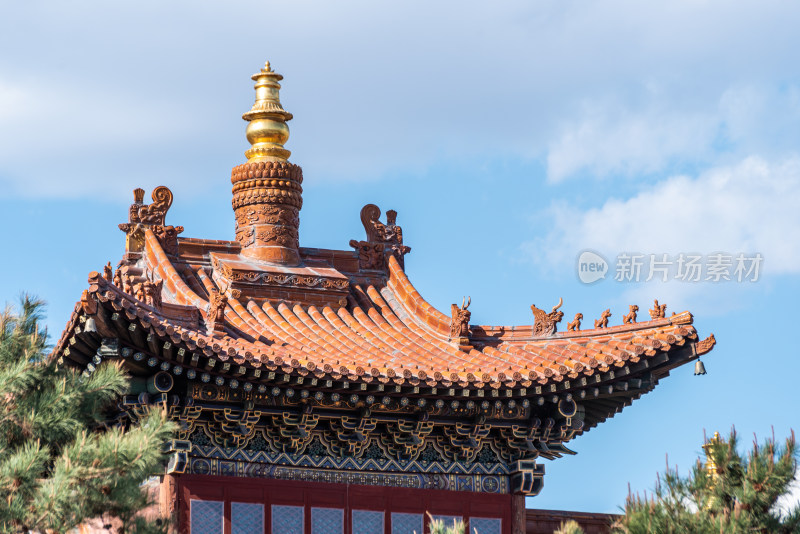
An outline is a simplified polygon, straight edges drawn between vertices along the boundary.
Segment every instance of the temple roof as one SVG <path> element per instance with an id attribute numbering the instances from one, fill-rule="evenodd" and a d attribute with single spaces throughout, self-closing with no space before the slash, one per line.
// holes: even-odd
<path id="1" fill-rule="evenodd" d="M 127 222 L 119 226 L 126 233 L 126 252 L 117 267 L 91 273 L 85 291 L 53 354 L 88 369 L 98 362 L 109 339 L 119 339 L 138 352 L 128 363 L 134 374 L 147 375 L 155 367 L 233 388 L 319 384 L 331 390 L 384 391 L 427 398 L 478 399 L 493 397 L 543 402 L 546 394 L 559 394 L 553 399 L 598 398 L 597 413 L 585 421 L 592 426 L 651 388 L 672 369 L 712 349 L 714 336 L 700 342 L 689 311 L 666 316 L 666 306 L 655 301 L 649 320 L 637 321 L 638 307 L 632 306 L 622 325 L 609 325 L 609 309 L 588 328 L 581 329 L 582 315 L 577 314 L 564 333 L 557 330 L 563 316 L 558 303 L 549 313 L 531 305 L 533 324 L 518 326 L 486 326 L 470 324 L 469 300 L 451 306 L 449 315 L 435 308 L 414 288 L 404 269 L 403 256 L 410 252 L 392 209 L 383 223 L 379 207 L 369 204 L 360 212 L 367 239 L 349 241 L 353 250 L 329 250 L 298 247 L 298 229 L 303 177 L 299 167 L 287 161 L 290 152 L 283 148 L 291 115 L 280 106 L 277 80 L 282 79 L 267 66 L 255 75 L 257 102 L 248 114 L 248 162 L 234 168 L 231 176 L 236 227 L 236 241 L 218 241 L 178 237 L 184 228 L 164 223 L 174 195 L 163 185 L 154 191 L 152 204 L 143 204 L 144 190 L 136 189 Z M 617 404 L 601 403 L 603 397 L 614 399 Z"/>
<path id="2" fill-rule="evenodd" d="M 689 312 L 635 323 L 534 336 L 534 325 L 510 326 L 469 325 L 468 345 L 454 343 L 450 335 L 451 318 L 433 307 L 417 292 L 394 256 L 389 256 L 387 273 L 383 276 L 354 272 L 344 276 L 332 267 L 302 268 L 302 275 L 263 271 L 266 275 L 286 278 L 287 287 L 302 277 L 309 297 L 292 303 L 282 299 L 261 299 L 239 291 L 226 299 L 224 332 L 209 330 L 208 311 L 213 293 L 219 292 L 213 267 L 180 256 L 170 261 L 152 232 L 147 230 L 146 268 L 164 281 L 161 307 L 149 306 L 108 281 L 96 272 L 91 274 L 85 299 L 92 299 L 114 311 L 128 311 L 165 337 L 188 341 L 201 348 L 208 347 L 221 360 L 274 370 L 286 366 L 294 372 L 337 378 L 345 376 L 354 381 L 390 380 L 394 384 L 423 384 L 434 387 L 522 387 L 557 384 L 649 359 L 663 353 L 697 344 L 698 337 Z M 347 288 L 340 304 L 317 304 L 320 281 L 334 280 L 337 298 L 341 287 Z M 352 256 L 352 252 L 315 250 L 310 258 Z M 234 242 L 205 242 L 212 251 L 223 245 L 235 249 Z M 188 247 L 194 255 L 200 242 L 193 240 Z M 68 328 L 58 345 L 64 343 Z"/>

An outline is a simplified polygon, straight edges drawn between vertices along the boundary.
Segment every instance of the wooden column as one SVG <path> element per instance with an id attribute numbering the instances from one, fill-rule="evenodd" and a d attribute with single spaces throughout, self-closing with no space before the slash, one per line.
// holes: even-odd
<path id="1" fill-rule="evenodd" d="M 178 520 L 177 522 L 178 498 L 176 479 L 174 475 L 167 474 L 162 477 L 159 498 L 159 512 L 161 517 L 170 520 L 175 520 L 172 524 L 170 532 L 174 533 L 177 532 Z"/>
<path id="2" fill-rule="evenodd" d="M 511 512 L 512 519 L 511 520 L 511 534 L 526 534 L 526 527 L 525 523 L 526 515 L 526 510 L 525 503 L 526 499 L 525 495 L 512 495 Z"/>

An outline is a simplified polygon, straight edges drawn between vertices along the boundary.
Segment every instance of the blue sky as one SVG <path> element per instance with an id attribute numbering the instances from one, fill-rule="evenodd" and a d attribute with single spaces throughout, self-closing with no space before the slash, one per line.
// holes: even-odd
<path id="1" fill-rule="evenodd" d="M 546 463 L 545 489 L 528 507 L 616 512 L 629 488 L 650 489 L 666 461 L 688 470 L 699 453 L 704 430 L 726 432 L 733 424 L 744 437 L 786 436 L 798 425 L 796 303 L 800 290 L 800 122 L 799 3 L 680 0 L 659 5 L 634 1 L 565 2 L 332 3 L 210 2 L 19 2 L 5 8 L 0 25 L 0 245 L 3 255 L 0 295 L 11 302 L 24 289 L 49 300 L 49 328 L 57 337 L 86 283 L 86 274 L 120 258 L 125 242 L 116 224 L 125 221 L 133 187 L 170 186 L 176 197 L 167 222 L 185 226 L 184 236 L 233 239 L 229 170 L 246 159 L 242 116 L 254 100 L 250 76 L 268 59 L 283 76 L 282 103 L 294 115 L 288 147 L 306 175 L 300 239 L 303 246 L 347 249 L 348 240 L 363 236 L 358 210 L 368 201 L 396 211 L 411 253 L 406 260 L 407 273 L 424 296 L 441 310 L 471 294 L 474 324 L 531 324 L 530 304 L 547 309 L 563 297 L 566 318 L 582 311 L 588 323 L 610 307 L 616 325 L 632 303 L 640 305 L 640 317 L 656 297 L 672 311 L 691 310 L 702 338 L 713 332 L 719 344 L 705 360 L 708 376 L 694 377 L 691 366 L 680 369 L 632 406 L 571 444 L 579 455 Z M 597 250 L 613 264 L 618 254 L 761 254 L 764 259 L 757 282 L 617 282 L 611 277 L 589 286 L 576 277 L 576 258 L 583 249 Z"/>

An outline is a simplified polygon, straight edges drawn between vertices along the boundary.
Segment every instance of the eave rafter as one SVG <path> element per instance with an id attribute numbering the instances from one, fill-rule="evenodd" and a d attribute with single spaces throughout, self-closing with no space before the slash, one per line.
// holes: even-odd
<path id="1" fill-rule="evenodd" d="M 618 412 L 632 400 L 653 389 L 658 380 L 672 368 L 695 358 L 692 344 L 666 352 L 656 352 L 653 356 L 587 376 L 527 387 L 435 387 L 404 384 L 354 382 L 330 376 L 314 376 L 292 367 L 279 368 L 245 360 L 231 361 L 235 355 L 220 346 L 201 346 L 189 336 L 181 335 L 173 328 L 159 328 L 156 318 L 132 311 L 113 298 L 99 299 L 95 291 L 88 296 L 94 304 L 83 303 L 77 307 L 71 336 L 62 339 L 57 350 L 73 363 L 91 369 L 104 358 L 116 357 L 127 360 L 132 373 L 145 375 L 160 372 L 171 372 L 176 378 L 249 392 L 271 398 L 269 404 L 279 403 L 311 405 L 320 410 L 336 413 L 368 406 L 381 410 L 405 410 L 411 413 L 428 412 L 446 414 L 452 421 L 481 414 L 491 417 L 493 426 L 506 427 L 506 421 L 529 418 L 533 413 L 556 406 L 560 402 L 575 402 L 583 408 L 583 426 L 577 433 L 585 431 Z M 103 351 L 103 339 L 118 339 L 120 344 L 116 354 Z M 244 406 L 255 406 L 255 401 Z"/>

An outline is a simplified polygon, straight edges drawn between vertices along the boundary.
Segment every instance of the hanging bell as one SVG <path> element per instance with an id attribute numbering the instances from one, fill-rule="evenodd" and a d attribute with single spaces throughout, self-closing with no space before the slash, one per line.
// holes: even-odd
<path id="1" fill-rule="evenodd" d="M 96 324 L 94 318 L 90 317 L 86 320 L 84 327 L 84 332 L 91 333 L 96 333 L 97 331 Z"/>
<path id="2" fill-rule="evenodd" d="M 698 359 L 696 362 L 695 367 L 694 375 L 705 375 L 706 371 L 703 362 Z"/>

